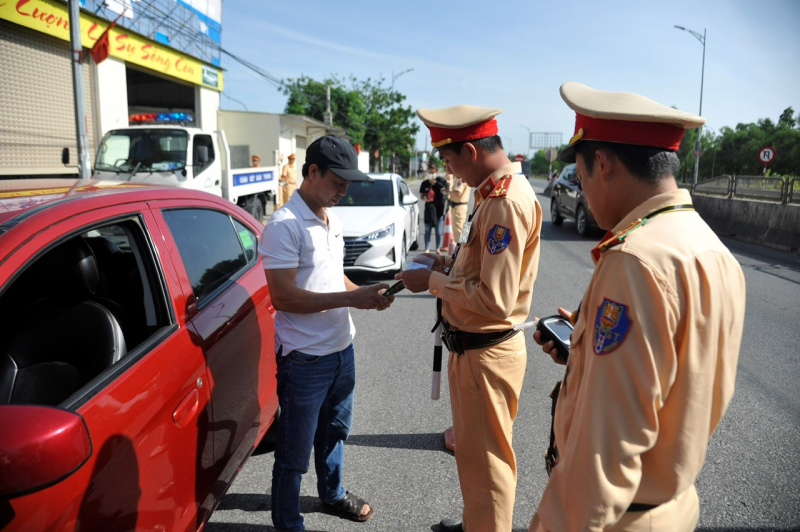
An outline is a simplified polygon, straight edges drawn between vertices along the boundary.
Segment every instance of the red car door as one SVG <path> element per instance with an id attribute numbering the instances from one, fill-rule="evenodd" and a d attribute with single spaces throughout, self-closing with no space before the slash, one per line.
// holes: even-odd
<path id="1" fill-rule="evenodd" d="M 162 234 L 144 202 L 105 207 L 100 202 L 94 209 L 69 216 L 56 212 L 59 222 L 38 233 L 13 254 L 24 261 L 66 239 L 105 240 L 120 248 L 117 259 L 131 266 L 130 276 L 121 281 L 142 290 L 127 308 L 131 321 L 141 321 L 141 339 L 131 339 L 127 355 L 59 406 L 80 413 L 86 422 L 93 448 L 92 456 L 77 472 L 48 488 L 8 501 L 14 516 L 3 530 L 184 530 L 198 527 L 198 494 L 211 489 L 214 478 L 202 475 L 203 465 L 213 463 L 213 442 L 208 439 L 210 416 L 210 387 L 203 350 L 186 324 L 186 297 Z M 10 277 L 9 272 L 1 272 L 0 282 Z M 16 261 L 6 261 L 13 268 Z"/>
<path id="2" fill-rule="evenodd" d="M 204 503 L 204 508 L 212 510 L 239 469 L 271 423 L 277 406 L 276 390 L 273 384 L 275 376 L 274 333 L 265 276 L 259 260 L 257 249 L 260 227 L 249 222 L 233 208 L 224 211 L 217 205 L 201 208 L 174 202 L 167 204 L 159 202 L 160 223 L 169 228 L 168 242 L 171 249 L 176 250 L 183 268 L 179 275 L 186 291 L 193 294 L 186 307 L 195 343 L 202 349 L 208 367 L 213 415 L 209 430 L 214 446 L 212 476 L 221 478 L 220 489 Z"/>

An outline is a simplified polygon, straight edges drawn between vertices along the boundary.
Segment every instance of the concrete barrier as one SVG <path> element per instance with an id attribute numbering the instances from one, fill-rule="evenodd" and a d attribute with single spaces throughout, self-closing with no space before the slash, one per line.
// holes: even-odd
<path id="1" fill-rule="evenodd" d="M 701 216 L 718 235 L 777 249 L 800 255 L 800 205 L 786 204 L 753 200 L 729 199 L 693 194 L 693 202 L 696 209 Z"/>

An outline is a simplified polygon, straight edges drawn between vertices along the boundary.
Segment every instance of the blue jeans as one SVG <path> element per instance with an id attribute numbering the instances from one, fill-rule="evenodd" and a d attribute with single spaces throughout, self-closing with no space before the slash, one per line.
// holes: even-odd
<path id="1" fill-rule="evenodd" d="M 354 351 L 352 344 L 342 351 L 319 357 L 294 351 L 278 360 L 278 393 L 281 415 L 278 421 L 271 493 L 271 513 L 274 526 L 280 530 L 300 531 L 305 530 L 300 510 L 300 486 L 302 475 L 308 472 L 312 447 L 314 451 L 318 495 L 324 503 L 333 503 L 344 497 L 346 492 L 342 485 L 343 447 L 351 427 L 355 377 Z"/>
<path id="2" fill-rule="evenodd" d="M 436 246 L 432 249 L 440 249 L 442 245 L 443 239 L 443 230 L 444 216 L 438 218 L 438 220 L 436 225 L 428 223 L 425 223 L 425 229 L 424 244 L 426 249 L 430 249 L 429 244 L 432 230 L 435 229 Z"/>

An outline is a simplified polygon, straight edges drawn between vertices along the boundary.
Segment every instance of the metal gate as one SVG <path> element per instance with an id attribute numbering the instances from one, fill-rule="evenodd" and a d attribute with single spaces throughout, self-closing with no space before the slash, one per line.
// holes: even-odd
<path id="1" fill-rule="evenodd" d="M 62 174 L 75 174 L 77 169 L 64 167 L 61 163 L 61 149 L 69 147 L 74 165 L 77 160 L 77 149 L 70 47 L 70 43 L 0 19 L 0 118 L 0 176 Z M 89 148 L 92 159 L 95 150 L 92 96 L 89 62 L 88 58 L 83 66 Z"/>

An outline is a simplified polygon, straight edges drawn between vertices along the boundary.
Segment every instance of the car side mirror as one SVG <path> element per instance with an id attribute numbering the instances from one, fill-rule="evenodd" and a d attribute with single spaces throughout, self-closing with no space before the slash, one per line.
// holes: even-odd
<path id="1" fill-rule="evenodd" d="M 196 157 L 197 159 L 196 164 L 206 165 L 209 161 L 209 152 L 207 146 L 198 146 L 196 149 Z"/>
<path id="2" fill-rule="evenodd" d="M 30 405 L 2 405 L 0 409 L 0 424 L 3 428 L 3 434 L 0 438 L 0 463 L 4 464 L 4 474 L 0 476 L 0 499 L 10 498 L 38 491 L 67 478 L 83 466 L 93 453 L 88 429 L 83 418 L 79 414 L 54 407 Z"/>
<path id="3" fill-rule="evenodd" d="M 61 161 L 64 166 L 68 165 L 70 161 L 70 153 L 69 148 L 63 148 L 62 150 L 61 157 Z"/>
<path id="4" fill-rule="evenodd" d="M 418 203 L 419 198 L 413 194 L 408 194 L 403 197 L 402 205 L 413 205 Z"/>

